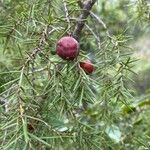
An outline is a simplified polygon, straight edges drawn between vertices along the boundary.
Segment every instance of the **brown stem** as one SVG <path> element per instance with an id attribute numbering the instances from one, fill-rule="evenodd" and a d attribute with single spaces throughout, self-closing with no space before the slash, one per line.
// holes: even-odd
<path id="1" fill-rule="evenodd" d="M 86 0 L 83 4 L 82 8 L 83 8 L 81 13 L 77 22 L 77 26 L 76 24 L 73 34 L 73 37 L 78 40 L 79 40 L 79 37 L 82 30 L 85 24 L 85 22 L 87 18 L 90 13 L 90 9 L 91 10 L 93 5 L 95 4 L 96 0 Z"/>

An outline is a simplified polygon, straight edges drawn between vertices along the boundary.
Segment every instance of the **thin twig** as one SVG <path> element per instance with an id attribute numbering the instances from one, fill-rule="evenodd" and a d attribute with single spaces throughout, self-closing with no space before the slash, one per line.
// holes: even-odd
<path id="1" fill-rule="evenodd" d="M 90 12 L 91 17 L 95 18 L 98 22 L 99 24 L 103 25 L 103 26 L 106 31 L 107 36 L 112 39 L 112 38 L 105 23 L 101 20 L 103 19 L 101 19 L 95 14 L 91 11 Z"/>
<path id="2" fill-rule="evenodd" d="M 98 23 L 103 25 L 104 29 L 107 29 L 107 27 L 105 23 L 95 14 L 91 11 L 90 10 L 90 15 L 95 18 L 98 22 Z"/>
<path id="3" fill-rule="evenodd" d="M 73 37 L 77 39 L 78 41 L 79 39 L 79 37 L 82 30 L 85 24 L 85 21 L 90 13 L 90 9 L 91 10 L 93 5 L 95 4 L 96 0 L 86 0 L 83 4 L 83 8 L 81 13 L 79 17 L 80 18 L 78 19 L 83 21 L 77 21 L 77 24 L 75 28 L 73 33 Z M 78 3 L 80 2 L 81 3 L 79 0 Z"/>
<path id="4" fill-rule="evenodd" d="M 44 46 L 44 44 L 46 44 L 47 39 L 48 35 L 52 34 L 54 31 L 57 31 L 61 28 L 58 28 L 52 27 L 52 30 L 50 26 L 47 26 L 43 31 L 39 40 L 39 42 L 37 46 L 37 47 L 34 48 L 32 52 L 28 57 L 25 62 L 23 66 L 26 66 L 30 61 L 34 60 L 35 56 L 39 53 L 38 52 L 42 53 L 42 50 Z"/>
<path id="5" fill-rule="evenodd" d="M 65 13 L 66 18 L 68 25 L 68 29 L 70 33 L 70 27 L 71 27 L 69 15 L 68 11 L 67 6 L 66 0 L 63 0 L 63 2 Z"/>
<path id="6" fill-rule="evenodd" d="M 106 31 L 107 36 L 112 39 L 112 37 L 110 35 L 109 31 L 107 30 L 107 26 L 106 25 L 101 18 L 100 18 L 90 10 L 89 11 L 89 15 L 94 18 L 98 21 L 98 23 L 102 25 Z M 80 1 L 82 0 L 78 0 L 77 2 L 81 9 L 84 9 L 85 5 L 84 7 L 85 4 Z M 85 17 L 84 19 L 80 17 L 78 18 L 80 19 L 76 19 L 78 23 L 79 22 L 84 22 L 85 21 Z M 97 34 L 94 34 L 95 38 L 96 36 L 95 35 Z M 71 19 L 72 19 L 72 18 L 71 17 Z M 74 18 L 73 17 L 73 19 L 74 19 Z M 82 29 L 81 28 L 81 30 L 82 30 Z M 90 31 L 91 31 L 91 30 L 90 29 Z M 97 39 L 97 38 L 96 37 L 96 39 Z"/>
<path id="7" fill-rule="evenodd" d="M 25 64 L 23 65 L 26 66 L 30 61 L 35 59 L 35 57 L 39 51 L 41 51 L 43 46 L 46 42 L 47 38 L 47 29 L 49 28 L 45 27 L 47 28 L 43 31 L 39 40 L 39 42 L 36 48 L 34 49 L 33 50 L 31 54 L 30 54 L 26 60 Z"/>
<path id="8" fill-rule="evenodd" d="M 101 46 L 99 45 L 101 45 L 100 42 L 100 38 L 96 35 L 92 29 L 93 28 L 90 28 L 86 23 L 85 25 L 87 28 L 93 35 L 97 41 L 98 46 L 99 50 Z"/>

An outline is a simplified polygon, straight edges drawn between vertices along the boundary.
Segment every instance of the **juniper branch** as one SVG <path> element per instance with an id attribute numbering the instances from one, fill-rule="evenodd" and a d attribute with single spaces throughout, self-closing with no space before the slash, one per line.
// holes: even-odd
<path id="1" fill-rule="evenodd" d="M 75 27 L 73 34 L 74 38 L 77 38 L 75 39 L 79 40 L 79 36 L 85 24 L 85 22 L 87 18 L 90 13 L 90 11 L 95 3 L 97 1 L 95 0 L 89 0 L 85 1 L 82 5 L 83 5 L 82 11 L 79 17 L 79 21 L 78 19 L 77 24 Z M 79 4 L 82 4 L 80 3 L 82 2 L 78 1 Z"/>

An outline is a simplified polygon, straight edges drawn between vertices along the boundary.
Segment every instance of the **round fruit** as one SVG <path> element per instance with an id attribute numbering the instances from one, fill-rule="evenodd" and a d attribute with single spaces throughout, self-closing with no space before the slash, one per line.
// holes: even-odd
<path id="1" fill-rule="evenodd" d="M 62 37 L 57 43 L 56 50 L 56 52 L 62 59 L 67 60 L 74 60 L 79 54 L 79 44 L 73 37 L 69 36 L 64 36 L 66 37 Z"/>
<path id="2" fill-rule="evenodd" d="M 80 66 L 87 74 L 91 74 L 94 70 L 94 67 L 91 61 L 89 60 L 87 60 L 83 62 L 80 62 Z"/>

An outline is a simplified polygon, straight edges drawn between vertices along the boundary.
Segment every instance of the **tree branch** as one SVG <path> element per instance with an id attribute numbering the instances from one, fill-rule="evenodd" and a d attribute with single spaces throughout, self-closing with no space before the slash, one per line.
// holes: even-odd
<path id="1" fill-rule="evenodd" d="M 90 9 L 91 10 L 93 5 L 95 4 L 96 0 L 87 0 L 82 4 L 82 8 L 83 8 L 80 16 L 79 17 L 78 22 L 77 20 L 77 25 L 76 26 L 73 33 L 73 37 L 78 40 L 79 40 L 79 36 L 85 24 L 85 22 L 87 18 L 90 13 Z M 81 4 L 81 1 L 78 1 L 79 4 Z"/>

